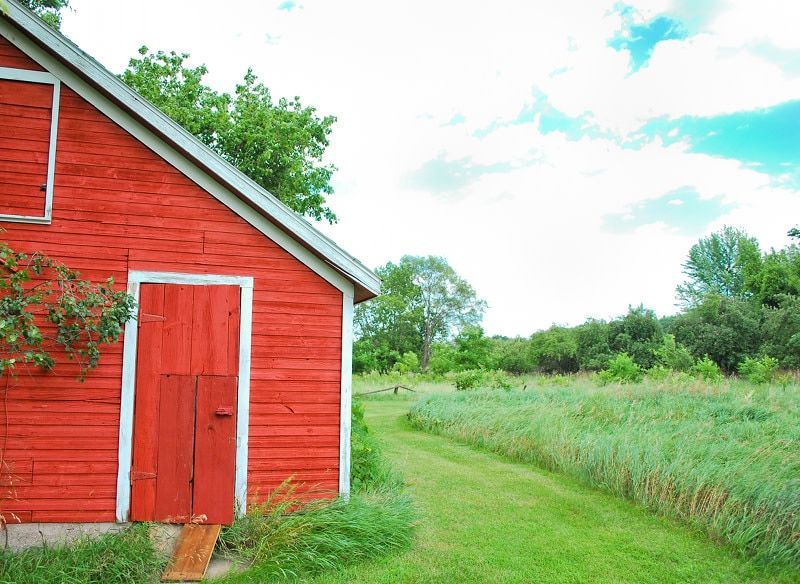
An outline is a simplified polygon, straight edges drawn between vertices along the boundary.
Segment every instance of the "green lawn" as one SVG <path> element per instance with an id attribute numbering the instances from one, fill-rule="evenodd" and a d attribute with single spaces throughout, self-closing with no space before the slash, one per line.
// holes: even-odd
<path id="1" fill-rule="evenodd" d="M 618 497 L 585 487 L 571 479 L 433 435 L 412 429 L 405 417 L 412 400 L 391 398 L 366 401 L 367 423 L 380 438 L 393 465 L 404 477 L 422 515 L 413 547 L 406 553 L 311 580 L 316 583 L 396 582 L 531 582 L 686 583 L 791 582 L 766 575 L 763 569 L 672 520 L 661 518 Z"/>

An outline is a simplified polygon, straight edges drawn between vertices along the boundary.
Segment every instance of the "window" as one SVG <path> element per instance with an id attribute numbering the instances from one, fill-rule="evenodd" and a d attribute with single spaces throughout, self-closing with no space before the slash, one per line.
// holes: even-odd
<path id="1" fill-rule="evenodd" d="M 52 215 L 54 171 L 60 88 L 60 82 L 51 73 L 0 67 L 0 221 L 39 223 L 50 223 Z"/>

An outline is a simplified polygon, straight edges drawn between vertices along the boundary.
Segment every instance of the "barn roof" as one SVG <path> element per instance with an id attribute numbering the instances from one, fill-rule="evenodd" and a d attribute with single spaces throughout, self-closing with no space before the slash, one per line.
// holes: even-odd
<path id="1" fill-rule="evenodd" d="M 380 280 L 373 272 L 274 196 L 221 157 L 149 102 L 62 34 L 55 30 L 15 0 L 6 0 L 7 8 L 6 17 L 44 50 L 133 117 L 195 165 L 224 185 L 239 198 L 257 211 L 282 231 L 309 251 L 332 267 L 354 285 L 354 301 L 359 302 L 376 296 L 380 290 Z"/>

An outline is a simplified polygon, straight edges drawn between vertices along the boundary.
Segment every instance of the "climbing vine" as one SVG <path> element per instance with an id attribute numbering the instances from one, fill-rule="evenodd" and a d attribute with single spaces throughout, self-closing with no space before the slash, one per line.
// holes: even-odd
<path id="1" fill-rule="evenodd" d="M 29 364 L 52 370 L 56 364 L 56 355 L 62 354 L 79 364 L 79 375 L 82 380 L 89 370 L 97 366 L 100 359 L 100 346 L 117 341 L 125 323 L 134 315 L 135 301 L 127 292 L 114 290 L 112 278 L 98 285 L 82 279 L 78 273 L 49 257 L 38 253 L 27 254 L 14 251 L 7 243 L 0 241 L 0 375 L 13 374 L 18 365 Z"/>

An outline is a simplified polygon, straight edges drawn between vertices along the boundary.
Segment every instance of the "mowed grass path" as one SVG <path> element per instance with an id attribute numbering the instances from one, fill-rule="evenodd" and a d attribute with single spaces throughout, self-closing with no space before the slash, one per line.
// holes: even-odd
<path id="1" fill-rule="evenodd" d="M 362 582 L 397 583 L 459 582 L 546 583 L 687 583 L 788 582 L 768 575 L 762 569 L 709 541 L 705 536 L 607 494 L 584 487 L 574 480 L 527 465 L 515 463 L 444 438 L 414 430 L 404 418 L 411 401 L 397 399 L 365 401 L 367 423 L 380 439 L 392 464 L 404 477 L 421 515 L 413 548 L 403 554 L 311 580 L 318 584 Z"/>

